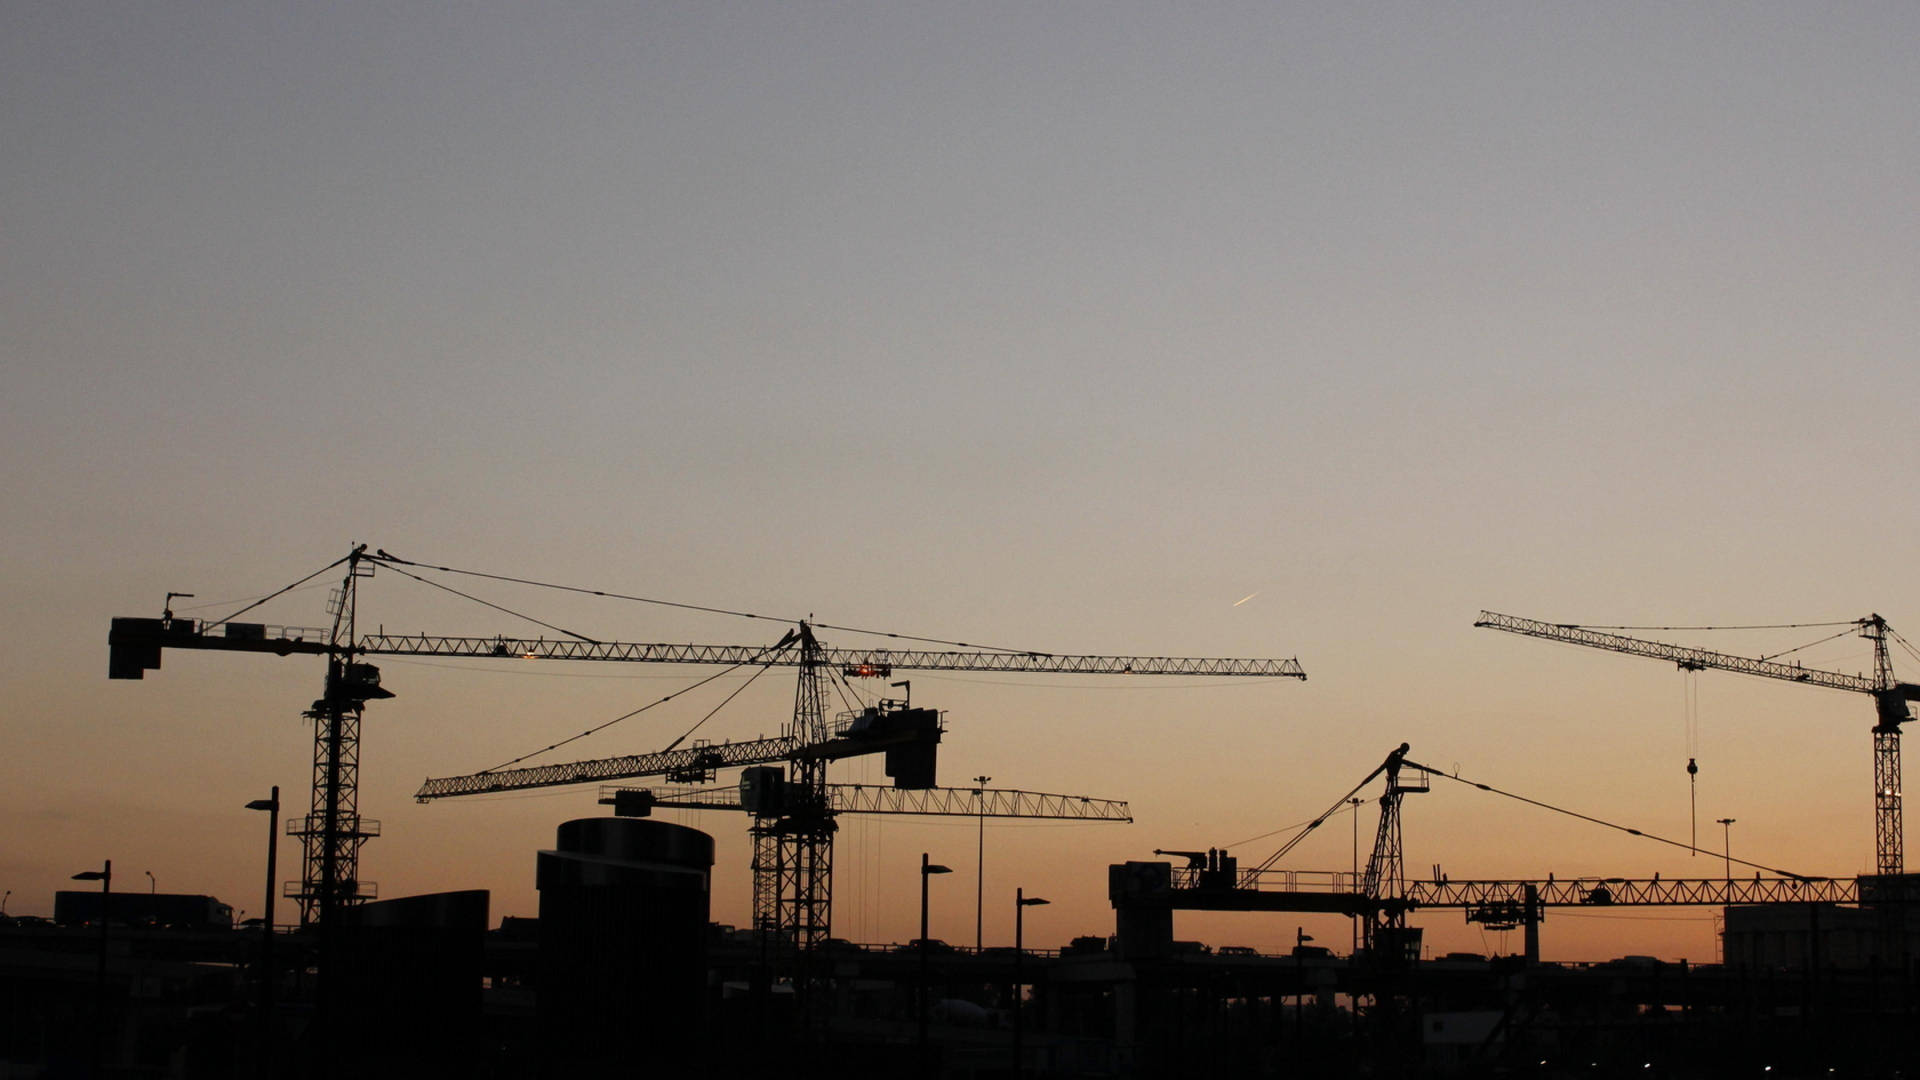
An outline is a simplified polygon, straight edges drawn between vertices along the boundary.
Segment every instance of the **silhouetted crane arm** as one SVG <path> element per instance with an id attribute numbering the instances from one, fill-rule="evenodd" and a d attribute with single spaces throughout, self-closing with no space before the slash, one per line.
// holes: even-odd
<path id="1" fill-rule="evenodd" d="M 1805 668 L 1800 665 L 1738 656 L 1592 630 L 1569 624 L 1559 624 L 1483 611 L 1473 625 L 1549 640 L 1669 661 L 1688 670 L 1716 669 L 1779 679 L 1835 689 L 1872 693 L 1880 689 L 1872 678 Z"/>
<path id="2" fill-rule="evenodd" d="M 881 785 L 831 784 L 826 786 L 828 808 L 835 813 L 1040 819 L 1132 822 L 1127 802 L 1123 801 L 1006 789 L 949 788 L 907 789 Z M 621 792 L 643 795 L 645 804 L 652 807 L 734 810 L 746 810 L 739 785 L 684 791 L 603 787 L 599 801 L 603 805 L 614 805 Z"/>
<path id="3" fill-rule="evenodd" d="M 719 768 L 773 763 L 789 760 L 801 751 L 800 740 L 786 736 L 700 746 L 681 749 L 524 768 L 495 770 L 462 776 L 427 780 L 414 796 L 421 801 L 452 796 L 494 793 L 650 776 L 707 771 Z"/>
<path id="4" fill-rule="evenodd" d="M 1046 673 L 1307 678 L 1297 659 L 1090 655 L 1016 652 L 822 648 L 817 651 L 821 662 L 848 669 Z M 726 665 L 754 664 L 793 667 L 803 663 L 797 651 L 771 649 L 765 645 L 715 645 L 411 634 L 372 633 L 356 637 L 350 651 L 365 656 L 419 656 Z M 183 618 L 161 619 L 115 618 L 110 632 L 111 678 L 141 678 L 144 670 L 158 669 L 161 648 L 274 653 L 280 655 L 329 653 L 325 630 L 240 623 L 209 624 Z"/>

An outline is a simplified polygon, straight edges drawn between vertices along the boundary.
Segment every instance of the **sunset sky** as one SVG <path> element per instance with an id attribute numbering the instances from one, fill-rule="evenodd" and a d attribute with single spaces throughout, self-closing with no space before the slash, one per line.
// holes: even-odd
<path id="1" fill-rule="evenodd" d="M 1112 932 L 1104 867 L 1163 848 L 1227 847 L 1254 863 L 1407 740 L 1417 761 L 1680 840 L 1690 835 L 1686 758 L 1697 756 L 1700 840 L 1717 853 L 1728 816 L 1735 854 L 1813 874 L 1872 871 L 1870 701 L 1846 694 L 1671 666 L 1473 629 L 1481 608 L 1565 622 L 1678 626 L 1826 622 L 1879 613 L 1919 634 L 1915 312 L 1920 310 L 1920 9 L 1908 4 L 470 4 L 411 7 L 14 1 L 0 45 L 0 426 L 8 647 L 0 655 L 0 883 L 12 913 L 46 913 L 72 873 L 113 858 L 117 885 L 213 894 L 258 915 L 264 822 L 242 807 L 274 786 L 305 801 L 319 661 L 173 652 L 143 683 L 105 679 L 108 619 L 162 608 L 217 618 L 367 543 L 412 559 L 719 608 L 1047 652 L 1299 657 L 1309 681 L 912 675 L 914 702 L 948 710 L 941 779 L 1130 800 L 1136 824 L 988 826 L 986 943 L 1010 944 L 1016 887 L 1054 902 L 1028 914 L 1029 943 Z M 592 788 L 418 806 L 420 779 L 494 766 L 665 695 L 711 671 L 393 660 L 364 730 L 361 812 L 385 825 L 362 859 L 381 895 L 487 887 L 495 916 L 535 914 L 534 856 L 564 819 L 598 813 Z M 1407 803 L 1408 867 L 1467 877 L 1714 876 L 1722 865 L 1447 785 Z M 835 935 L 872 943 L 915 937 L 919 853 L 960 871 L 935 885 L 934 936 L 972 944 L 974 823 L 847 819 L 840 836 Z M 488 600 L 606 639 L 766 643 L 779 624 L 476 585 Z M 1550 915 L 1547 958 L 1715 957 L 1710 910 Z M 534 627 L 385 573 L 364 584 L 363 619 L 395 630 L 538 633 Z M 719 702 L 694 695 L 568 747 L 562 761 L 661 748 Z M 1344 951 L 1342 921 L 1221 915 L 1181 919 L 1179 936 L 1282 950 L 1300 927 Z M 749 922 L 745 818 L 678 816 L 718 837 L 714 918 Z M 791 682 L 769 676 L 700 730 L 716 740 L 776 732 L 791 704 Z M 1645 634 L 1752 656 L 1831 632 Z M 1295 869 L 1347 869 L 1354 823 L 1343 814 L 1288 859 Z M 1436 951 L 1518 949 L 1444 911 L 1421 917 Z M 1794 656 L 1812 667 L 1866 671 L 1867 643 L 1849 636 Z M 265 621 L 322 625 L 325 586 L 277 600 Z M 835 775 L 877 782 L 877 761 Z"/>

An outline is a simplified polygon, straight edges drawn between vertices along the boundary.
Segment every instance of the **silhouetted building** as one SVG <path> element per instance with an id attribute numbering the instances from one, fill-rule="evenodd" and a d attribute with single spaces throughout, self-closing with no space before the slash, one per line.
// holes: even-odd
<path id="1" fill-rule="evenodd" d="M 395 898 L 345 909 L 338 932 L 337 964 L 331 977 L 338 980 L 336 1000 L 346 1022 L 337 1026 L 337 1036 L 353 1044 L 335 1047 L 344 1063 L 416 1064 L 430 1075 L 475 1058 L 485 1050 L 481 1038 L 484 945 L 489 919 L 489 893 L 482 889 Z"/>
<path id="2" fill-rule="evenodd" d="M 55 893 L 54 922 L 74 926 L 98 922 L 104 897 L 108 902 L 108 913 L 112 922 L 119 925 L 167 927 L 186 929 L 229 929 L 233 921 L 233 908 L 210 896 L 183 894 L 161 894 L 149 892 L 115 892 L 104 896 L 99 889 L 59 891 Z"/>
<path id="3" fill-rule="evenodd" d="M 540 892 L 538 1006 L 548 1062 L 555 1066 L 674 1054 L 675 1048 L 696 1053 L 703 1033 L 710 877 L 714 848 L 711 836 L 698 830 L 655 820 L 610 817 L 572 820 L 559 826 L 556 849 L 538 853 L 537 886 Z"/>
<path id="4" fill-rule="evenodd" d="M 1728 966 L 1758 969 L 1857 969 L 1875 966 L 1903 968 L 1911 957 L 1920 956 L 1920 939 L 1901 906 L 1843 906 L 1824 904 L 1785 904 L 1727 907 L 1722 957 Z"/>

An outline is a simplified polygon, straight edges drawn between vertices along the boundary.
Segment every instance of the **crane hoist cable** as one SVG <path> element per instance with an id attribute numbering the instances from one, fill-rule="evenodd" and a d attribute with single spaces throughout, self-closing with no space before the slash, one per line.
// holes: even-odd
<path id="1" fill-rule="evenodd" d="M 1686 751 L 1688 756 L 1686 771 L 1688 776 L 1689 798 L 1690 846 L 1697 853 L 1698 832 L 1697 779 L 1699 768 L 1697 761 L 1699 750 L 1699 701 L 1698 670 L 1682 667 L 1680 671 L 1683 682 L 1683 700 Z"/>

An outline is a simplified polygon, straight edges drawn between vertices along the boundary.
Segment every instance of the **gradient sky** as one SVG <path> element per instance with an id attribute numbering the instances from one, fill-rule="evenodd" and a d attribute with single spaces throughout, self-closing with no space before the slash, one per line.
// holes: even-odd
<path id="1" fill-rule="evenodd" d="M 1104 866 L 1163 847 L 1227 846 L 1254 862 L 1406 739 L 1417 760 L 1669 836 L 1689 833 L 1685 758 L 1699 756 L 1699 822 L 1733 816 L 1736 852 L 1811 874 L 1871 870 L 1870 703 L 1841 694 L 1707 673 L 1690 741 L 1688 677 L 1657 664 L 1471 629 L 1480 608 L 1582 623 L 1721 624 L 1920 616 L 1915 580 L 1920 204 L 1920 10 L 1909 4 L 469 4 L 382 11 L 276 3 L 12 2 L 0 46 L 0 337 L 5 559 L 0 874 L 12 911 L 47 911 L 69 874 L 111 857 L 124 880 L 257 906 L 262 821 L 240 808 L 273 784 L 304 798 L 317 662 L 177 653 L 143 683 L 105 680 L 108 618 L 155 614 L 170 588 L 213 617 L 368 543 L 413 558 L 753 612 L 1049 651 L 1300 657 L 1308 683 L 914 676 L 914 701 L 950 710 L 941 778 L 1131 800 L 1137 825 L 990 827 L 988 944 L 1010 939 L 1013 888 L 1048 896 L 1028 940 L 1111 932 Z M 383 895 L 485 886 L 499 915 L 534 913 L 533 856 L 563 819 L 597 812 L 592 791 L 416 806 L 419 779 L 496 765 L 707 674 L 391 663 L 365 731 L 362 812 L 386 824 L 362 864 Z M 1409 802 L 1407 862 L 1452 876 L 1713 874 L 1719 862 L 1623 841 L 1454 787 Z M 916 857 L 972 867 L 973 825 L 886 820 L 844 827 L 835 933 L 864 942 L 913 937 Z M 1713 956 L 1710 913 L 1550 917 L 1548 957 Z M 603 638 L 761 643 L 779 626 L 499 593 Z M 469 633 L 527 628 L 386 574 L 367 585 L 366 617 L 392 628 Z M 1339 922 L 1220 915 L 1181 921 L 1181 936 L 1283 949 L 1297 926 L 1344 946 Z M 721 838 L 714 917 L 747 923 L 745 819 L 687 816 Z M 709 700 L 575 744 L 573 758 L 656 749 L 712 706 Z M 702 732 L 740 739 L 778 728 L 791 690 L 749 693 Z M 935 936 L 971 943 L 973 881 L 962 872 L 937 889 Z M 1435 948 L 1516 948 L 1442 913 L 1425 917 Z M 1352 822 L 1340 817 L 1292 865 L 1346 868 Z M 1819 634 L 1693 637 L 1731 652 L 1777 651 Z M 1862 671 L 1869 652 L 1854 638 L 1802 655 L 1808 665 Z M 320 625 L 322 588 L 289 596 L 272 621 Z"/>

